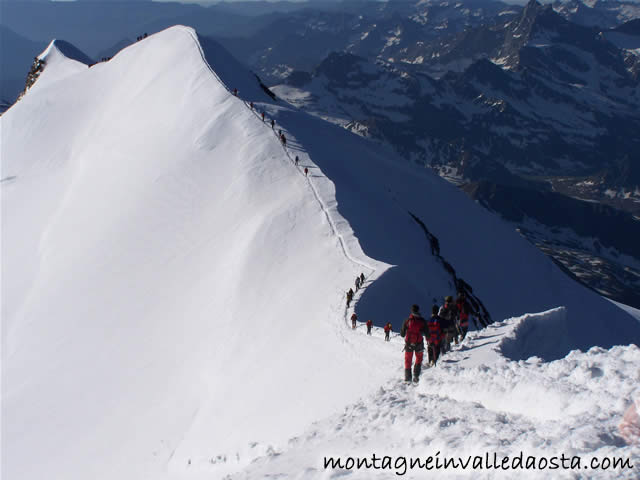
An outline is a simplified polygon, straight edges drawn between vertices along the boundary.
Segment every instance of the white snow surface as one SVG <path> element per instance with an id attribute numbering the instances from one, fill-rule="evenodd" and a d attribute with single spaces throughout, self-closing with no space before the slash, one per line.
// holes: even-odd
<path id="1" fill-rule="evenodd" d="M 456 350 L 442 357 L 438 366 L 426 370 L 418 386 L 407 386 L 399 381 L 389 381 L 372 394 L 347 407 L 341 412 L 315 423 L 302 434 L 292 439 L 284 450 L 261 458 L 246 469 L 238 478 L 336 478 L 349 473 L 348 478 L 481 478 L 529 478 L 538 479 L 561 478 L 636 479 L 640 443 L 627 444 L 620 438 L 619 427 L 622 414 L 638 396 L 640 349 L 636 346 L 614 347 L 609 351 L 596 347 L 585 352 L 573 351 L 563 359 L 547 363 L 536 357 L 516 362 L 505 358 L 505 350 L 518 348 L 529 325 L 536 322 L 553 322 L 554 317 L 565 314 L 561 308 L 546 312 L 505 320 L 479 332 L 473 332 Z M 555 456 L 580 457 L 581 468 L 570 470 L 498 470 L 465 468 L 432 470 L 409 468 L 409 460 L 419 458 L 424 463 L 428 457 L 467 460 L 469 456 L 483 455 L 496 453 L 498 458 L 523 456 L 550 459 Z M 377 469 L 324 469 L 325 457 L 371 459 L 374 453 L 378 458 L 391 457 L 390 466 Z M 591 459 L 615 458 L 629 459 L 634 468 L 601 470 L 590 468 Z"/>
<path id="2" fill-rule="evenodd" d="M 45 71 L 26 96 L 0 118 L 2 169 L 2 219 L 2 478 L 112 479 L 215 478 L 228 474 L 260 479 L 272 474 L 301 478 L 345 473 L 321 470 L 316 456 L 351 446 L 362 452 L 389 446 L 391 453 L 428 446 L 461 454 L 473 448 L 551 450 L 638 455 L 638 448 L 624 445 L 614 432 L 627 396 L 638 383 L 638 346 L 597 348 L 563 357 L 572 349 L 640 342 L 640 324 L 623 310 L 569 280 L 551 262 L 504 224 L 437 176 L 388 157 L 366 141 L 264 95 L 253 77 L 214 43 L 201 44 L 192 28 L 173 27 L 124 49 L 110 61 L 87 69 L 50 47 Z M 361 271 L 368 281 L 356 298 L 356 313 L 379 326 L 391 320 L 396 330 L 413 301 L 428 307 L 432 299 L 456 292 L 408 210 L 418 216 L 439 239 L 442 253 L 497 320 L 558 307 L 562 309 L 509 321 L 475 334 L 413 390 L 396 385 L 402 369 L 400 339 L 388 343 L 347 328 L 343 294 Z M 288 135 L 284 150 L 269 126 L 247 107 L 250 99 Z M 556 362 L 524 361 L 533 354 Z M 237 86 L 241 99 L 228 93 Z"/>

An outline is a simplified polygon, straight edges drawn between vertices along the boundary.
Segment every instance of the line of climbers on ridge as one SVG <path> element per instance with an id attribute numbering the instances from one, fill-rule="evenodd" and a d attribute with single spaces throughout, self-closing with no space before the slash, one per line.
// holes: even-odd
<path id="1" fill-rule="evenodd" d="M 356 276 L 355 282 L 355 286 L 356 292 L 360 289 L 364 287 L 365 276 L 362 272 L 359 276 Z M 393 331 L 391 322 L 388 322 L 384 327 L 385 341 L 390 341 L 390 333 Z M 353 299 L 355 292 L 351 287 L 347 292 L 347 308 L 349 308 L 350 304 Z M 370 318 L 365 324 L 367 329 L 367 335 L 371 335 L 372 333 L 373 322 Z M 355 312 L 351 315 L 352 329 L 357 329 L 357 315 Z"/>
<path id="2" fill-rule="evenodd" d="M 440 307 L 433 305 L 431 316 L 428 321 L 421 316 L 419 306 L 415 304 L 411 306 L 411 313 L 401 327 L 400 334 L 405 340 L 405 381 L 418 382 L 421 371 L 424 351 L 424 341 L 423 337 L 427 337 L 428 353 L 428 366 L 436 366 L 439 356 L 451 351 L 452 339 L 456 345 L 466 337 L 469 325 L 469 319 L 472 319 L 478 331 L 478 320 L 484 329 L 487 325 L 479 312 L 475 311 L 467 299 L 465 291 L 461 289 L 454 304 L 452 295 L 446 296 L 444 304 Z M 355 280 L 355 292 L 351 287 L 346 293 L 348 309 L 356 292 L 363 287 L 365 278 L 362 272 Z M 439 255 L 440 251 L 439 241 L 431 234 L 430 239 L 431 254 Z M 385 341 L 390 341 L 390 335 L 393 330 L 391 322 L 387 322 L 384 327 Z M 286 150 L 286 138 L 280 128 L 277 136 Z M 352 329 L 357 329 L 357 315 L 354 311 L 351 317 Z M 373 322 L 370 318 L 365 324 L 367 329 L 367 335 L 371 335 Z M 275 119 L 270 119 L 271 128 L 275 131 Z M 261 110 L 260 114 L 262 121 L 265 122 L 265 111 Z M 238 97 L 238 88 L 233 88 L 232 94 Z M 248 106 L 253 112 L 255 107 L 252 100 Z M 299 163 L 299 158 L 296 154 L 294 162 L 296 167 Z M 414 352 L 416 357 L 412 375 L 412 365 Z M 308 168 L 304 168 L 304 175 L 308 176 Z"/>
<path id="3" fill-rule="evenodd" d="M 90 68 L 98 63 L 102 63 L 110 61 L 113 57 L 111 56 L 107 56 L 109 57 L 101 57 L 100 61 L 89 64 L 88 67 Z M 136 42 L 138 42 L 148 37 L 148 34 L 145 32 L 144 34 L 139 36 L 136 38 Z"/>
<path id="4" fill-rule="evenodd" d="M 405 339 L 405 346 L 403 350 L 405 354 L 405 381 L 418 383 L 421 372 L 424 352 L 424 337 L 427 337 L 428 355 L 428 366 L 435 366 L 439 357 L 450 351 L 452 339 L 457 344 L 465 339 L 469 326 L 469 318 L 473 320 L 476 330 L 479 330 L 478 320 L 484 329 L 487 325 L 480 314 L 474 310 L 466 297 L 465 291 L 461 289 L 454 304 L 452 295 L 446 296 L 444 304 L 440 307 L 433 305 L 431 317 L 427 321 L 422 317 L 418 305 L 412 305 L 410 315 L 403 323 L 399 334 Z M 364 286 L 365 277 L 362 272 L 355 280 L 355 292 L 351 287 L 347 292 L 347 308 L 349 308 L 355 293 Z M 440 250 L 439 242 L 436 237 L 431 234 L 430 239 L 431 254 L 439 256 Z M 390 341 L 390 335 L 393 330 L 391 322 L 387 322 L 384 327 L 385 341 Z M 286 137 L 280 128 L 278 132 L 278 138 L 286 150 Z M 352 329 L 357 329 L 357 315 L 354 311 L 351 317 Z M 373 322 L 370 318 L 365 324 L 367 329 L 367 335 L 371 335 Z M 270 119 L 271 128 L 275 131 L 275 119 Z M 261 110 L 260 114 L 262 121 L 265 122 L 265 111 Z M 232 94 L 238 97 L 238 88 L 233 88 Z M 248 106 L 253 112 L 255 107 L 252 100 Z M 299 163 L 299 158 L 296 154 L 294 162 L 296 167 Z M 416 357 L 412 375 L 413 353 Z M 308 176 L 308 168 L 304 168 L 304 175 Z"/>
<path id="5" fill-rule="evenodd" d="M 358 276 L 356 276 L 355 283 L 355 289 L 356 293 L 362 286 L 363 288 L 365 278 L 363 273 L 362 273 Z M 346 293 L 347 301 L 346 306 L 347 304 L 347 308 L 349 307 L 352 300 L 353 300 L 354 295 L 354 291 L 351 287 Z"/>
<path id="6" fill-rule="evenodd" d="M 277 135 L 281 143 L 286 152 L 287 141 L 285 136 L 281 129 L 280 129 Z M 255 106 L 252 100 L 248 105 L 251 111 L 255 111 Z M 233 88 L 231 91 L 232 94 L 237 97 L 239 92 L 237 88 Z M 303 168 L 304 177 L 308 177 L 309 171 L 308 167 Z M 265 112 L 263 109 L 260 113 L 260 116 L 263 122 L 265 122 Z M 271 118 L 270 122 L 271 128 L 275 131 L 275 120 Z M 299 164 L 299 158 L 296 154 L 294 162 L 296 168 Z"/>
<path id="7" fill-rule="evenodd" d="M 425 347 L 423 338 L 427 338 L 428 366 L 436 366 L 439 357 L 450 351 L 452 341 L 457 345 L 465 339 L 469 326 L 469 320 L 472 319 L 477 330 L 479 330 L 476 316 L 480 321 L 484 329 L 487 325 L 482 321 L 480 313 L 474 311 L 466 296 L 465 291 L 460 291 L 455 303 L 452 296 L 446 296 L 443 306 L 433 305 L 430 318 L 427 320 L 422 316 L 418 305 L 412 305 L 409 317 L 403 322 L 399 335 L 405 339 L 404 353 L 405 369 L 405 381 L 418 383 L 421 372 Z M 385 336 L 385 341 L 389 341 L 392 330 L 392 324 L 388 321 L 384 328 Z M 357 313 L 351 314 L 352 329 L 357 329 Z M 371 319 L 366 322 L 367 334 L 371 335 L 373 323 Z M 412 375 L 413 354 L 415 353 L 415 362 Z M 352 298 L 352 288 L 347 295 Z"/>
<path id="8" fill-rule="evenodd" d="M 355 280 L 355 291 L 357 291 L 364 286 L 365 277 L 362 272 Z M 392 331 L 392 326 L 389 321 L 384 327 L 385 337 L 385 341 L 390 341 L 390 334 Z M 286 150 L 286 137 L 280 128 L 277 134 L 283 146 Z M 349 307 L 355 293 L 351 287 L 347 293 L 347 308 Z M 373 324 L 372 320 L 370 319 L 366 322 L 367 334 L 371 335 Z M 357 316 L 354 312 L 351 318 L 352 322 L 352 328 L 355 329 L 357 322 Z M 263 122 L 265 122 L 265 111 L 263 109 L 259 114 Z M 256 110 L 253 101 L 250 101 L 248 106 L 252 111 Z M 271 128 L 275 131 L 275 120 L 271 118 L 270 122 Z M 294 161 L 296 168 L 299 164 L 299 158 L 296 154 Z M 232 94 L 237 97 L 238 95 L 238 89 L 234 87 Z M 305 176 L 308 176 L 308 168 L 305 166 L 304 171 Z"/>
<path id="9" fill-rule="evenodd" d="M 418 382 L 422 367 L 423 355 L 425 348 L 423 336 L 427 338 L 428 358 L 428 366 L 436 366 L 439 356 L 451 351 L 451 342 L 454 341 L 456 345 L 465 338 L 468 331 L 470 316 L 478 330 L 478 327 L 474 317 L 481 319 L 480 314 L 472 309 L 464 291 L 460 291 L 454 304 L 453 296 L 446 296 L 443 306 L 432 305 L 431 317 L 427 320 L 422 316 L 418 305 L 412 305 L 410 314 L 401 327 L 400 334 L 405 340 L 405 382 Z M 412 375 L 412 365 L 414 352 L 416 357 Z"/>

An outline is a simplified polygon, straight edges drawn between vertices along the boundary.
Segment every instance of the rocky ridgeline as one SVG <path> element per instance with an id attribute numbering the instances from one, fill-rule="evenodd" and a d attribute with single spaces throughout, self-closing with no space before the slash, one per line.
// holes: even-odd
<path id="1" fill-rule="evenodd" d="M 17 100 L 20 100 L 26 93 L 36 82 L 43 71 L 46 64 L 45 60 L 35 57 L 31 67 L 27 75 L 25 83 L 25 88 L 19 96 Z"/>

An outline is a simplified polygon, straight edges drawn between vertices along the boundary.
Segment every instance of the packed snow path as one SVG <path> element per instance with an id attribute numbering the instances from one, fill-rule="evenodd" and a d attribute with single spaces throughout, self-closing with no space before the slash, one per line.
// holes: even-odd
<path id="1" fill-rule="evenodd" d="M 308 184 L 325 217 L 332 232 L 339 241 L 340 247 L 346 259 L 364 270 L 361 273 L 367 272 L 366 278 L 369 282 L 373 282 L 378 276 L 374 262 L 370 258 L 368 262 L 360 250 L 359 255 L 366 260 L 361 260 L 350 254 L 344 234 L 339 231 L 336 225 L 336 221 L 332 216 L 336 214 L 335 203 L 332 210 L 321 197 L 318 190 L 314 184 L 313 178 L 322 179 L 327 179 L 321 173 L 319 167 L 313 163 L 311 159 L 298 144 L 297 153 L 292 156 L 290 149 L 296 140 L 289 131 L 278 126 L 278 133 L 273 126 L 271 129 L 278 142 L 281 146 L 290 164 L 294 166 L 299 174 L 303 177 Z M 269 129 L 269 123 L 267 116 L 263 122 L 260 112 L 255 107 L 251 108 L 251 102 L 243 101 L 244 105 L 251 111 L 261 124 Z M 309 169 L 316 169 L 319 173 L 308 175 L 304 173 L 304 168 Z M 282 144 L 279 135 L 280 129 L 287 139 L 287 145 Z M 350 308 L 345 306 L 345 312 L 344 316 L 346 325 L 348 314 Z M 296 165 L 295 160 L 296 155 L 303 162 Z M 232 91 L 221 81 L 222 85 L 233 95 Z M 357 302 L 355 295 L 352 304 L 354 309 Z M 352 286 L 345 286 L 345 292 Z M 384 266 L 385 270 L 389 266 Z"/>
<path id="2" fill-rule="evenodd" d="M 350 253 L 343 233 L 339 231 L 333 217 L 336 213 L 335 201 L 333 207 L 328 207 L 327 202 L 322 199 L 318 190 L 314 185 L 312 178 L 326 178 L 319 174 L 306 175 L 304 169 L 316 169 L 321 172 L 319 168 L 304 151 L 297 142 L 297 153 L 292 157 L 290 150 L 292 145 L 296 145 L 296 140 L 286 128 L 281 128 L 278 124 L 278 132 L 273 126 L 271 129 L 289 161 L 296 169 L 300 175 L 304 177 L 327 220 L 333 233 L 339 241 L 342 252 L 348 261 L 364 269 L 362 273 L 367 272 L 366 279 L 371 283 L 378 277 L 375 262 L 365 256 L 359 248 L 358 258 Z M 188 31 L 198 48 L 203 60 L 211 72 L 229 94 L 239 98 L 264 127 L 269 128 L 270 118 L 262 116 L 252 101 L 242 100 L 242 92 L 234 93 L 232 88 L 221 79 L 210 66 L 194 32 Z M 281 142 L 279 135 L 281 130 L 288 139 L 289 148 Z M 347 325 L 349 307 L 345 306 L 344 320 Z M 294 156 L 303 162 L 296 165 Z M 354 310 L 357 301 L 355 296 L 352 305 Z M 341 221 L 339 215 L 337 221 Z M 389 268 L 385 264 L 384 269 Z"/>

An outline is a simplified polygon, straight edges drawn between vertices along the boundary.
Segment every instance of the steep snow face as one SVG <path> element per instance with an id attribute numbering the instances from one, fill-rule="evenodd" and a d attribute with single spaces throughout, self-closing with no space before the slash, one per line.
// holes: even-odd
<path id="1" fill-rule="evenodd" d="M 574 347 L 640 342 L 640 325 L 620 309 L 574 283 L 508 227 L 433 174 L 404 165 L 361 139 L 283 104 L 269 103 L 252 75 L 233 63 L 216 44 L 201 45 L 193 29 L 174 27 L 126 48 L 108 62 L 77 70 L 62 81 L 55 73 L 73 69 L 61 55 L 22 100 L 0 119 L 2 134 L 2 267 L 4 471 L 9 478 L 40 479 L 54 475 L 64 479 L 190 478 L 197 471 L 217 475 L 240 470 L 257 457 L 274 452 L 313 421 L 328 416 L 397 375 L 400 366 L 399 345 L 356 334 L 345 328 L 344 292 L 361 271 L 367 278 L 366 288 L 356 296 L 356 309 L 362 320 L 371 318 L 379 325 L 392 320 L 396 331 L 410 304 L 417 301 L 427 308 L 431 300 L 456 292 L 410 211 L 440 240 L 441 254 L 474 289 L 495 318 L 564 305 L 549 340 L 528 353 L 555 359 Z M 286 151 L 268 126 L 220 82 L 259 103 L 287 134 Z"/>

